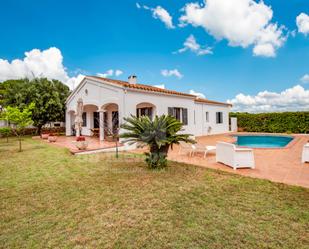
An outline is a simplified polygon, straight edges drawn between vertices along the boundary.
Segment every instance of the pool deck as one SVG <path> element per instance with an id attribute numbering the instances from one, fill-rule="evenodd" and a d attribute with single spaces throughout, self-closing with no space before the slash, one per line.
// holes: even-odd
<path id="1" fill-rule="evenodd" d="M 206 158 L 204 159 L 202 154 L 197 154 L 192 157 L 186 154 L 179 154 L 179 146 L 175 146 L 173 150 L 169 152 L 169 159 L 174 161 L 183 162 L 199 166 L 231 172 L 246 176 L 258 178 L 267 179 L 271 181 L 306 187 L 309 188 L 309 163 L 301 163 L 301 157 L 303 146 L 309 139 L 309 135 L 297 134 L 293 134 L 294 139 L 285 147 L 281 148 L 259 148 L 253 149 L 256 167 L 253 169 L 237 169 L 235 172 L 232 168 L 216 162 L 214 153 L 208 154 Z M 250 134 L 255 135 L 262 135 L 260 132 L 259 134 L 253 133 L 231 133 L 227 134 L 215 135 L 199 137 L 196 138 L 199 144 L 208 145 L 216 145 L 217 141 L 233 142 L 236 140 L 231 135 L 246 135 Z M 266 134 L 269 135 L 280 135 L 278 134 Z M 281 134 L 286 136 L 288 134 Z"/>

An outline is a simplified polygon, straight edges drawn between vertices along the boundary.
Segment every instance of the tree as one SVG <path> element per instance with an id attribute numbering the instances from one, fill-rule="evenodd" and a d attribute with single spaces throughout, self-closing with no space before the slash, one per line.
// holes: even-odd
<path id="1" fill-rule="evenodd" d="M 7 144 L 8 142 L 8 138 L 11 134 L 11 128 L 9 127 L 0 127 L 0 135 L 6 138 Z"/>
<path id="2" fill-rule="evenodd" d="M 19 150 L 21 153 L 22 149 L 22 144 L 21 146 L 22 137 L 24 134 L 24 129 L 28 126 L 32 124 L 33 122 L 31 118 L 32 114 L 32 110 L 34 109 L 34 105 L 33 103 L 21 110 L 19 108 L 15 107 L 7 106 L 3 112 L 1 114 L 0 119 L 5 120 L 11 124 L 12 126 L 12 131 L 14 135 L 18 138 L 19 144 Z"/>
<path id="3" fill-rule="evenodd" d="M 17 80 L 9 80 L 0 84 L 0 105 L 17 107 L 21 110 L 26 107 L 31 103 L 35 103 L 35 109 L 33 109 L 32 114 L 33 125 L 38 128 L 38 133 L 41 134 L 41 128 L 47 123 L 55 121 L 64 121 L 65 117 L 65 102 L 70 92 L 68 87 L 59 81 L 57 80 L 49 80 L 45 78 L 38 78 L 31 81 L 27 79 Z"/>
<path id="4" fill-rule="evenodd" d="M 174 144 L 179 144 L 180 141 L 191 143 L 195 143 L 194 139 L 190 139 L 191 134 L 177 134 L 182 128 L 183 124 L 177 120 L 173 117 L 168 115 L 163 115 L 159 117 L 157 115 L 153 121 L 147 116 L 138 117 L 133 116 L 123 119 L 127 122 L 120 126 L 127 131 L 120 135 L 121 138 L 125 138 L 127 143 L 137 143 L 141 147 L 147 145 L 149 148 L 149 153 L 146 153 L 146 162 L 150 168 L 161 168 L 166 167 L 167 163 L 167 154 L 170 147 L 172 148 Z"/>

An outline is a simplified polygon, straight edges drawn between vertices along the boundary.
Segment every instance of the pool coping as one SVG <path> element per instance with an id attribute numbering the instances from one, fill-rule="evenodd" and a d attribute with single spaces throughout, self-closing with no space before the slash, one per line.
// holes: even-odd
<path id="1" fill-rule="evenodd" d="M 231 136 L 233 139 L 233 144 L 239 148 L 250 148 L 256 150 L 279 150 L 291 148 L 297 141 L 297 137 L 295 134 L 277 133 L 252 133 L 248 132 L 250 133 L 236 133 L 230 134 L 230 138 Z M 288 144 L 283 147 L 279 147 L 267 148 L 268 147 L 262 148 L 256 147 L 240 146 L 235 144 L 236 141 L 235 136 L 251 136 L 280 136 L 291 137 L 293 138 Z"/>

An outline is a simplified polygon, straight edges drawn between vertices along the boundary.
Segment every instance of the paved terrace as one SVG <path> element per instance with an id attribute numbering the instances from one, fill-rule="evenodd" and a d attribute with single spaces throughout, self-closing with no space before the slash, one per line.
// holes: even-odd
<path id="1" fill-rule="evenodd" d="M 293 135 L 295 138 L 285 148 L 273 149 L 254 149 L 254 154 L 256 166 L 255 169 L 238 169 L 235 171 L 229 167 L 215 162 L 215 153 L 209 153 L 205 159 L 202 154 L 196 154 L 192 157 L 184 153 L 179 154 L 179 146 L 174 146 L 174 150 L 170 151 L 168 156 L 170 160 L 192 164 L 203 167 L 217 169 L 235 173 L 246 176 L 267 179 L 272 181 L 301 186 L 309 188 L 309 163 L 301 164 L 301 155 L 303 146 L 309 139 L 309 135 Z M 93 153 L 114 147 L 116 143 L 104 141 L 100 142 L 96 137 L 86 137 L 86 141 L 90 142 L 86 152 Z M 196 139 L 199 144 L 208 145 L 216 145 L 217 141 L 233 142 L 234 138 L 229 134 L 224 134 L 222 135 L 217 135 L 198 137 Z M 68 148 L 72 154 L 80 153 L 86 151 L 79 151 L 74 144 L 75 137 L 63 137 L 61 136 L 51 145 Z M 139 154 L 145 150 L 138 150 Z"/>
<path id="2" fill-rule="evenodd" d="M 75 146 L 76 137 L 72 136 L 67 137 L 65 136 L 59 136 L 58 138 L 57 136 L 57 141 L 52 143 L 49 143 L 48 140 L 41 140 L 45 142 L 55 146 L 67 148 L 73 154 L 83 153 L 87 152 L 91 153 L 92 152 L 94 153 L 102 150 L 111 148 L 115 147 L 115 142 L 101 141 L 96 137 L 91 137 L 87 136 L 85 137 L 87 142 L 88 142 L 88 146 L 86 150 L 80 150 Z M 39 137 L 34 137 L 34 139 L 42 139 Z"/>
<path id="3" fill-rule="evenodd" d="M 303 146 L 309 139 L 309 135 L 293 135 L 295 138 L 285 148 L 273 149 L 254 149 L 254 154 L 256 166 L 255 169 L 238 169 L 235 171 L 229 167 L 215 162 L 215 154 L 208 154 L 206 159 L 203 158 L 203 154 L 196 154 L 195 156 L 191 157 L 185 154 L 178 154 L 179 147 L 175 146 L 173 150 L 169 152 L 169 159 L 174 161 L 183 162 L 209 168 L 218 169 L 239 174 L 241 175 L 259 178 L 267 179 L 272 181 L 301 186 L 309 188 L 309 163 L 301 163 L 301 155 Z M 207 145 L 216 145 L 217 141 L 233 142 L 234 138 L 229 134 L 225 134 L 223 135 L 218 135 L 199 137 L 195 138 L 200 144 Z"/>

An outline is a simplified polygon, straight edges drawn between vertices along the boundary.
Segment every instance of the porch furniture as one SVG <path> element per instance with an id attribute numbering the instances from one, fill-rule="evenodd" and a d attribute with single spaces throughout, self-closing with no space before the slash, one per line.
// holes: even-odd
<path id="1" fill-rule="evenodd" d="M 303 146 L 302 157 L 302 163 L 309 162 L 309 142 Z"/>
<path id="2" fill-rule="evenodd" d="M 238 168 L 253 168 L 255 167 L 255 163 L 254 158 L 253 149 L 247 148 L 237 148 L 234 144 L 223 142 L 218 142 L 216 148 L 217 146 L 216 155 L 216 162 L 219 162 L 231 167 L 235 170 Z"/>
<path id="3" fill-rule="evenodd" d="M 100 129 L 98 128 L 93 128 L 92 130 L 91 128 L 92 136 L 97 137 L 99 137 Z"/>

